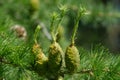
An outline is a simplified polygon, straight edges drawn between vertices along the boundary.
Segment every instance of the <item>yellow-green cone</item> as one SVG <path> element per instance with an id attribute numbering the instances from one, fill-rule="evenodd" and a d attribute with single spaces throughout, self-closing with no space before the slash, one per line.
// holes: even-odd
<path id="1" fill-rule="evenodd" d="M 55 74 L 56 73 L 59 71 L 60 71 L 60 70 L 64 65 L 64 54 L 61 47 L 60 46 L 57 42 L 53 42 L 53 45 L 52 43 L 49 49 L 49 54 L 48 58 L 49 60 L 48 65 L 51 72 Z"/>
<path id="2" fill-rule="evenodd" d="M 78 70 L 80 62 L 80 57 L 78 49 L 73 45 L 72 45 L 68 47 L 65 54 L 65 59 L 66 67 L 68 71 L 70 74 L 74 73 Z"/>
<path id="3" fill-rule="evenodd" d="M 39 45 L 40 44 L 34 44 L 33 47 L 33 51 L 32 49 L 34 56 L 35 54 L 36 61 L 35 66 L 35 70 L 41 75 L 45 75 L 45 74 L 47 70 L 46 71 L 47 67 L 48 59 L 43 52 Z"/>
<path id="4" fill-rule="evenodd" d="M 48 59 L 45 55 L 41 54 L 38 54 L 37 57 L 38 61 L 37 59 L 35 66 L 35 70 L 41 75 L 45 75 L 47 71 L 48 65 Z"/>
<path id="5" fill-rule="evenodd" d="M 34 55 L 36 55 L 41 52 L 41 49 L 39 44 L 35 43 L 32 48 L 32 51 Z"/>

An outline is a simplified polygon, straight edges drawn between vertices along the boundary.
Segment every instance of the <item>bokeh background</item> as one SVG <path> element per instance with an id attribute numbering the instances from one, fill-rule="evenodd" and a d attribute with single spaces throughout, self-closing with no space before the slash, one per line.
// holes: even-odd
<path id="1" fill-rule="evenodd" d="M 118 0 L 0 0 L 0 32 L 7 32 L 9 33 L 11 29 L 10 28 L 16 25 L 18 25 L 22 26 L 26 29 L 27 33 L 26 43 L 30 45 L 33 41 L 33 37 L 34 31 L 37 25 L 39 24 L 43 27 L 40 33 L 39 34 L 39 41 L 42 46 L 46 49 L 50 46 L 46 46 L 50 44 L 50 33 L 49 35 L 50 29 L 50 24 L 51 18 L 50 14 L 54 12 L 58 12 L 59 13 L 58 7 L 60 4 L 67 5 L 68 7 L 68 11 L 61 24 L 62 28 L 60 31 L 62 36 L 60 42 L 62 46 L 62 47 L 66 47 L 69 44 L 74 24 L 74 19 L 76 15 L 77 9 L 81 6 L 85 7 L 88 14 L 82 17 L 82 18 L 79 22 L 79 27 L 77 32 L 76 41 L 76 45 L 80 47 L 83 47 L 89 50 L 93 45 L 101 44 L 110 49 L 110 51 L 114 52 L 115 53 L 120 52 L 120 1 Z"/>

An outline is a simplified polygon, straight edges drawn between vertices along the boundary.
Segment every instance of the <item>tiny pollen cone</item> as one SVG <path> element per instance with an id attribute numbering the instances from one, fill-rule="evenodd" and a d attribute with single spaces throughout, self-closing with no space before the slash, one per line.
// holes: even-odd
<path id="1" fill-rule="evenodd" d="M 35 37 L 35 42 L 32 48 L 32 51 L 35 56 L 36 63 L 35 64 L 35 70 L 41 75 L 45 75 L 47 67 L 48 59 L 43 52 L 39 44 L 38 44 L 36 39 L 38 31 L 40 30 L 40 26 L 37 26 L 36 31 L 35 29 L 34 39 Z"/>
<path id="2" fill-rule="evenodd" d="M 14 31 L 17 37 L 25 41 L 27 40 L 27 32 L 24 26 L 22 26 L 17 24 L 15 25 L 10 28 L 12 32 L 13 31 Z"/>

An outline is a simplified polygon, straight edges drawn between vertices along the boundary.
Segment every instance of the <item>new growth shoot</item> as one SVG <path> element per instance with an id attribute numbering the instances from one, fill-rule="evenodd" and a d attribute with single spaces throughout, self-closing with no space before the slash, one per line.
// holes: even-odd
<path id="1" fill-rule="evenodd" d="M 71 45 L 74 45 L 75 41 L 75 37 L 77 32 L 79 21 L 81 18 L 85 13 L 85 8 L 80 7 L 80 9 L 78 11 L 77 16 L 75 21 L 75 25 L 73 31 L 71 42 Z"/>
<path id="2" fill-rule="evenodd" d="M 55 32 L 55 30 L 54 23 L 58 16 L 58 15 L 55 11 L 52 15 L 52 18 L 50 28 L 51 35 L 54 42 L 56 41 Z"/>
<path id="3" fill-rule="evenodd" d="M 57 39 L 58 42 L 60 38 L 61 37 L 57 37 L 60 36 L 60 31 L 58 31 L 62 28 L 61 27 L 60 25 L 64 17 L 68 10 L 66 5 L 61 5 L 58 7 L 61 13 L 60 12 L 60 16 L 57 26 L 56 34 L 55 35 Z"/>
<path id="4" fill-rule="evenodd" d="M 55 40 L 56 42 L 56 37 L 57 39 L 56 35 L 57 36 L 60 25 L 67 11 L 67 6 L 63 5 L 61 5 L 58 7 L 61 13 L 60 14 L 60 15 L 55 12 L 52 14 L 52 18 L 50 28 L 51 34 L 54 42 Z M 55 21 L 58 20 L 56 27 L 56 32 L 55 29 Z"/>
<path id="5" fill-rule="evenodd" d="M 37 44 L 37 40 L 38 32 L 39 32 L 41 28 L 40 25 L 38 25 L 35 30 L 34 36 L 34 40 L 35 44 Z"/>
<path id="6" fill-rule="evenodd" d="M 61 12 L 59 21 L 57 25 L 57 27 L 59 27 L 59 26 L 65 15 L 68 10 L 67 11 L 67 6 L 65 5 L 61 5 L 58 7 Z M 59 29 L 60 28 L 58 28 L 58 29 Z"/>

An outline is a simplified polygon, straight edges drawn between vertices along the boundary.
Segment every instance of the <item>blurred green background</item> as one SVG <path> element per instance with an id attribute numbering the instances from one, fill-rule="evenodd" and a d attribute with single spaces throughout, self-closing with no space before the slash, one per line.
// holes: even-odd
<path id="1" fill-rule="evenodd" d="M 4 32 L 9 34 L 10 30 L 10 28 L 16 25 L 20 25 L 24 27 L 26 29 L 27 33 L 26 43 L 29 45 L 29 44 L 33 43 L 33 37 L 34 31 L 37 25 L 39 24 L 43 27 L 40 33 L 39 34 L 39 42 L 42 46 L 42 47 L 46 49 L 50 46 L 48 46 L 50 43 L 50 33 L 49 35 L 50 30 L 48 29 L 50 29 L 51 13 L 56 12 L 60 12 L 58 8 L 58 7 L 60 4 L 67 5 L 68 7 L 68 11 L 62 22 L 61 27 L 62 25 L 61 34 L 62 36 L 60 42 L 62 46 L 62 47 L 66 47 L 69 44 L 73 28 L 74 24 L 74 20 L 76 15 L 77 9 L 80 7 L 78 6 L 82 6 L 86 8 L 88 14 L 82 17 L 82 18 L 79 22 L 79 27 L 77 32 L 76 41 L 76 45 L 80 47 L 85 47 L 83 48 L 90 49 L 92 45 L 101 44 L 105 46 L 114 52 L 119 52 L 120 50 L 120 26 L 120 11 L 120 1 L 118 0 L 0 0 L 0 31 L 1 33 Z"/>

